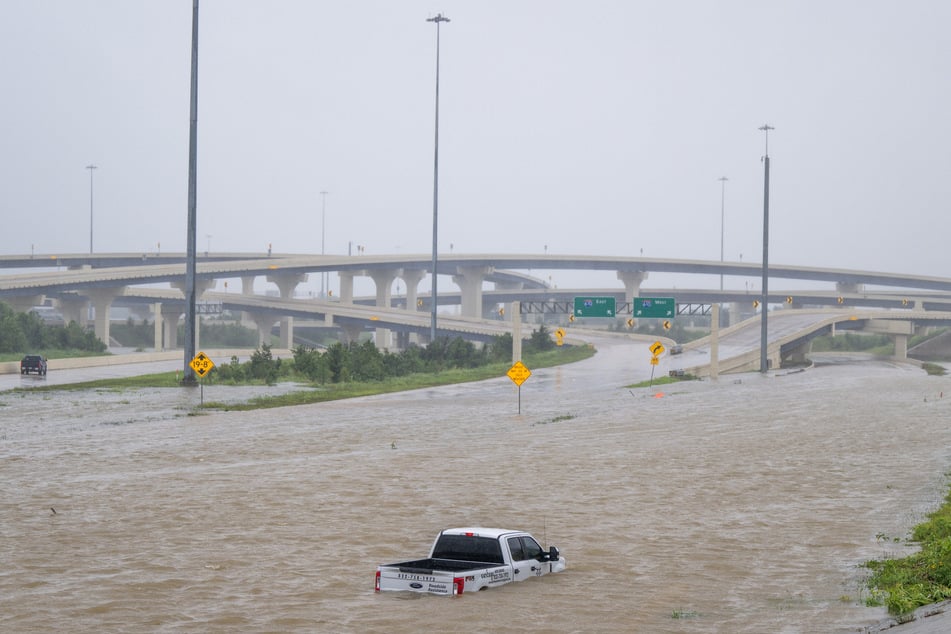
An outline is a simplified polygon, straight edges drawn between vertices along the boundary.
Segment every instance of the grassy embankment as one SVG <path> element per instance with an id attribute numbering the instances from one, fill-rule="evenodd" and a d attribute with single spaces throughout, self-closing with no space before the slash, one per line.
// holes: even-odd
<path id="1" fill-rule="evenodd" d="M 904 558 L 868 561 L 865 565 L 873 572 L 867 581 L 871 593 L 866 603 L 871 606 L 886 606 L 891 614 L 898 615 L 908 614 L 919 607 L 951 599 L 951 491 L 949 491 L 942 506 L 928 516 L 928 520 L 913 529 L 911 540 L 920 544 L 920 551 Z M 889 539 L 881 534 L 880 539 Z"/>
<path id="2" fill-rule="evenodd" d="M 232 411 L 258 409 L 307 404 L 445 385 L 503 377 L 512 365 L 508 363 L 497 363 L 470 369 L 453 369 L 431 374 L 414 374 L 370 382 L 353 382 L 314 384 L 302 378 L 290 377 L 289 381 L 302 383 L 303 389 L 281 395 L 257 397 L 242 403 L 207 402 L 199 407 L 203 409 Z M 180 387 L 178 371 L 121 378 L 107 379 L 47 387 L 30 388 L 34 390 L 62 390 L 160 388 Z M 522 362 L 532 370 L 575 362 L 589 358 L 597 352 L 592 346 L 568 346 L 549 351 L 526 355 Z M 265 384 L 260 381 L 251 384 Z"/>

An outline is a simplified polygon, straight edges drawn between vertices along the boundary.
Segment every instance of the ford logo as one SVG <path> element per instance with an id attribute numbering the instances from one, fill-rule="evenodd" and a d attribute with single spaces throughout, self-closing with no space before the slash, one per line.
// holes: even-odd
<path id="1" fill-rule="evenodd" d="M 416 582 L 412 582 L 414 583 L 410 583 L 410 587 L 414 589 L 421 589 L 423 588 L 423 584 Z"/>

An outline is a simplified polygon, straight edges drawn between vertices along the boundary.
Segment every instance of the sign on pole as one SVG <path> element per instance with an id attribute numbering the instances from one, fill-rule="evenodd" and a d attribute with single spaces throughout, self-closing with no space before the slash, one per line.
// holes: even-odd
<path id="1" fill-rule="evenodd" d="M 668 297 L 638 297 L 633 299 L 633 316 L 639 318 L 672 318 L 676 316 L 677 308 L 676 299 Z"/>
<path id="2" fill-rule="evenodd" d="M 189 365 L 198 376 L 202 378 L 210 372 L 215 366 L 214 362 L 204 353 L 199 351 L 194 358 L 190 361 Z M 203 382 L 199 381 L 200 385 L 200 402 L 203 406 Z"/>
<path id="3" fill-rule="evenodd" d="M 508 371 L 507 374 L 512 381 L 519 387 L 531 376 L 531 372 L 528 367 L 524 365 L 521 361 L 517 361 Z"/>
<path id="4" fill-rule="evenodd" d="M 616 313 L 616 299 L 613 297 L 574 297 L 574 310 L 573 315 L 576 317 L 615 317 Z"/>
<path id="5" fill-rule="evenodd" d="M 518 412 L 520 415 L 520 395 L 521 385 L 531 376 L 531 372 L 528 367 L 523 364 L 522 361 L 518 361 L 508 370 L 507 374 L 512 381 L 518 386 Z"/>
<path id="6" fill-rule="evenodd" d="M 211 371 L 215 366 L 214 362 L 204 353 L 200 351 L 191 361 L 189 364 L 192 369 L 199 377 L 203 377 Z"/>

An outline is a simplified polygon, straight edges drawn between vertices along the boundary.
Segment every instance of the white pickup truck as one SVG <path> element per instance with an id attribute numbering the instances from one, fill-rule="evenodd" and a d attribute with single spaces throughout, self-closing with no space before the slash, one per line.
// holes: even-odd
<path id="1" fill-rule="evenodd" d="M 566 562 L 555 546 L 545 551 L 531 535 L 525 532 L 505 529 L 473 527 L 446 529 L 437 536 L 428 558 L 424 559 L 379 566 L 376 573 L 375 591 L 403 591 L 426 592 L 441 595 L 452 595 L 481 590 L 511 582 L 565 570 Z"/>

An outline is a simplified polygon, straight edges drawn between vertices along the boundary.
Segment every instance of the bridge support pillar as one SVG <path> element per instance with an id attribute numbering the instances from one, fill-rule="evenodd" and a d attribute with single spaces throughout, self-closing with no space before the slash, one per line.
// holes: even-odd
<path id="1" fill-rule="evenodd" d="M 392 299 L 392 285 L 399 272 L 397 269 L 376 269 L 368 273 L 374 282 L 376 289 L 376 306 L 383 308 L 390 308 Z M 390 330 L 386 328 L 376 328 L 376 344 L 377 348 L 385 350 L 389 349 L 390 345 Z"/>
<path id="2" fill-rule="evenodd" d="M 123 286 L 114 288 L 90 288 L 87 292 L 94 309 L 94 328 L 96 336 L 108 347 L 110 344 L 110 307 L 115 297 L 121 294 Z"/>
<path id="3" fill-rule="evenodd" d="M 88 319 L 88 307 L 89 303 L 86 298 L 77 296 L 61 296 L 57 301 L 58 306 L 60 311 L 63 315 L 66 323 L 75 322 L 81 326 L 85 326 Z"/>
<path id="4" fill-rule="evenodd" d="M 403 279 L 406 286 L 406 311 L 416 311 L 420 310 L 418 292 L 418 285 L 426 275 L 426 271 L 422 269 L 401 269 L 399 275 Z M 399 349 L 404 349 L 410 344 L 419 344 L 419 337 L 417 333 L 404 333 L 408 336 L 402 337 L 398 337 L 397 345 Z"/>
<path id="5" fill-rule="evenodd" d="M 855 294 L 864 292 L 864 284 L 856 283 L 836 282 L 836 291 L 839 293 L 850 293 Z"/>
<path id="6" fill-rule="evenodd" d="M 151 305 L 153 318 L 153 349 L 157 352 L 162 350 L 162 328 L 161 303 L 155 303 Z"/>
<path id="7" fill-rule="evenodd" d="M 346 345 L 357 342 L 361 333 L 363 332 L 363 327 L 357 324 L 348 323 L 346 324 L 338 324 L 341 331 L 340 339 L 342 344 Z"/>
<path id="8" fill-rule="evenodd" d="M 267 276 L 267 280 L 275 284 L 278 288 L 282 299 L 292 299 L 297 285 L 306 281 L 308 278 L 308 274 L 276 274 Z M 285 316 L 281 318 L 280 331 L 280 338 L 279 347 L 289 349 L 293 348 L 293 317 L 289 316 Z"/>
<path id="9" fill-rule="evenodd" d="M 897 334 L 892 337 L 894 344 L 894 358 L 902 360 L 906 360 L 908 351 L 908 335 L 901 334 Z"/>
<path id="10" fill-rule="evenodd" d="M 340 284 L 340 303 L 353 304 L 353 287 L 354 277 L 359 273 L 355 271 L 339 271 L 338 273 Z"/>
<path id="11" fill-rule="evenodd" d="M 157 322 L 161 322 L 161 340 L 156 349 L 169 350 L 177 348 L 178 321 L 185 312 L 180 308 L 175 306 L 164 305 L 160 305 L 160 311 L 156 316 Z"/>
<path id="12" fill-rule="evenodd" d="M 495 271 L 493 266 L 474 266 L 472 267 L 457 267 L 456 273 L 451 279 L 461 288 L 461 315 L 468 317 L 481 317 L 483 300 L 482 287 L 485 277 Z"/>
<path id="13" fill-rule="evenodd" d="M 648 276 L 648 272 L 644 271 L 617 271 L 617 278 L 625 285 L 625 301 L 633 307 L 633 299 L 639 295 L 640 286 Z"/>
<path id="14" fill-rule="evenodd" d="M 259 348 L 266 344 L 270 344 L 271 332 L 273 325 L 279 319 L 274 314 L 268 313 L 260 313 L 252 315 L 252 319 L 257 328 L 258 334 L 258 346 Z"/>
<path id="15" fill-rule="evenodd" d="M 205 291 L 215 286 L 215 279 L 195 279 L 195 292 L 196 302 L 200 300 Z M 201 316 L 196 314 L 194 333 L 196 350 L 199 348 L 199 344 L 201 321 Z M 185 284 L 184 280 L 180 282 L 172 282 L 171 286 L 182 292 L 183 298 L 185 295 Z M 175 335 L 173 339 L 174 343 L 173 347 L 177 347 L 177 326 L 178 318 L 177 316 L 174 323 Z M 178 315 L 184 314 L 184 308 Z"/>

